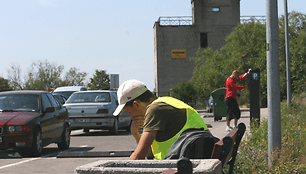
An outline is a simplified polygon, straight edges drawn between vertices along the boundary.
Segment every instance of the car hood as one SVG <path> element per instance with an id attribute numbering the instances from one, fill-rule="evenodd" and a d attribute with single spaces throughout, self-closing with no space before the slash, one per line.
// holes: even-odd
<path id="1" fill-rule="evenodd" d="M 0 125 L 10 124 L 11 125 L 23 125 L 27 123 L 31 120 L 40 115 L 36 112 L 0 112 Z"/>

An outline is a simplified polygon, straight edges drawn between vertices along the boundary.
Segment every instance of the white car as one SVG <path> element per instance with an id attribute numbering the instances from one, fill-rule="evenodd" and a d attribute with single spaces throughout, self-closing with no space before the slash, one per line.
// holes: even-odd
<path id="1" fill-rule="evenodd" d="M 71 95 L 64 105 L 67 109 L 69 113 L 69 121 L 72 129 L 82 129 L 86 132 L 89 132 L 90 129 L 94 129 L 109 130 L 113 134 L 118 134 L 118 129 L 121 128 L 125 129 L 126 131 L 130 131 L 131 119 L 130 115 L 126 112 L 122 112 L 117 116 L 113 116 L 113 112 L 114 112 L 118 104 L 117 93 L 116 91 L 108 90 L 91 90 L 85 91 L 75 92 Z"/>
<path id="2" fill-rule="evenodd" d="M 58 95 L 63 95 L 67 100 L 72 94 L 72 93 L 80 91 L 85 91 L 88 89 L 84 86 L 64 86 L 56 88 L 53 92 L 53 94 Z"/>

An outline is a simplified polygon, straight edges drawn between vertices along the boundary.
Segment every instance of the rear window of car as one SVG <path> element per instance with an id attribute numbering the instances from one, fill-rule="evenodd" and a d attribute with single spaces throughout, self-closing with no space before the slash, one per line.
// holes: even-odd
<path id="1" fill-rule="evenodd" d="M 110 98 L 110 94 L 107 92 L 87 92 L 85 93 L 75 93 L 71 95 L 69 99 L 68 99 L 66 103 L 96 103 L 111 102 Z"/>

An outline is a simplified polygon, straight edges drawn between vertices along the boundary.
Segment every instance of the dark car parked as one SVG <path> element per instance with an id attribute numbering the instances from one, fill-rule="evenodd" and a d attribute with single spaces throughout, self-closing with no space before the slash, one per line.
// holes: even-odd
<path id="1" fill-rule="evenodd" d="M 0 150 L 15 149 L 24 151 L 25 150 L 29 151 L 32 156 L 40 156 L 42 151 L 43 147 L 55 142 L 60 149 L 68 149 L 70 144 L 70 132 L 69 117 L 67 109 L 62 106 L 52 95 L 51 93 L 44 91 L 9 91 L 9 92 L 0 92 Z"/>

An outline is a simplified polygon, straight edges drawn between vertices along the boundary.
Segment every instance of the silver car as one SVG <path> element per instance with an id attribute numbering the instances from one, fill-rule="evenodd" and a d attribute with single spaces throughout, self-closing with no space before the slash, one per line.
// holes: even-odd
<path id="1" fill-rule="evenodd" d="M 82 91 L 73 93 L 69 98 L 64 105 L 67 109 L 69 113 L 69 121 L 71 125 L 71 129 L 83 129 L 84 132 L 89 132 L 90 129 L 104 129 L 108 130 L 113 134 L 118 134 L 118 129 L 121 128 L 125 129 L 126 131 L 130 131 L 131 119 L 130 115 L 126 112 L 122 112 L 117 116 L 113 116 L 113 112 L 114 112 L 118 104 L 117 94 L 116 91 L 106 90 L 90 90 L 88 91 Z"/>

